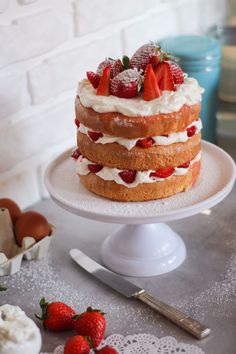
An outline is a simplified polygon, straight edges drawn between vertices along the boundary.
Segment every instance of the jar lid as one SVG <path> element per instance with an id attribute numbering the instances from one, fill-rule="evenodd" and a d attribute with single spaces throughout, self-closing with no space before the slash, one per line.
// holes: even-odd
<path id="1" fill-rule="evenodd" d="M 210 60 L 220 56 L 221 46 L 219 40 L 208 36 L 192 35 L 184 35 L 180 36 L 169 37 L 164 39 L 157 43 L 161 45 L 162 49 L 184 60 Z"/>

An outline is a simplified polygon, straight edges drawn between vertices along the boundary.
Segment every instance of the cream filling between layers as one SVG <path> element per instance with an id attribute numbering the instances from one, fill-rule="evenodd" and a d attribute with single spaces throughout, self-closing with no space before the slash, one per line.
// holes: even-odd
<path id="1" fill-rule="evenodd" d="M 201 131 L 202 127 L 202 123 L 200 119 L 198 119 L 192 123 L 183 131 L 172 133 L 167 136 L 156 136 L 152 137 L 153 141 L 153 146 L 158 145 L 169 145 L 175 143 L 182 142 L 186 142 L 189 138 L 187 133 L 187 129 L 195 125 L 196 129 L 195 135 Z M 91 141 L 95 143 L 99 143 L 105 145 L 103 144 L 117 143 L 123 146 L 128 150 L 131 150 L 136 144 L 139 139 L 144 139 L 143 137 L 141 138 L 131 139 L 119 137 L 111 136 L 112 135 L 103 134 L 103 136 L 98 138 L 98 140 L 94 141 L 89 137 L 88 132 L 96 132 L 88 128 L 84 125 L 80 123 L 78 130 L 80 132 L 87 135 Z"/>
<path id="2" fill-rule="evenodd" d="M 199 152 L 191 162 L 188 168 L 182 168 L 176 167 L 174 173 L 170 176 L 166 178 L 150 177 L 151 172 L 152 174 L 156 170 L 138 171 L 136 173 L 135 179 L 132 183 L 128 184 L 122 180 L 118 173 L 124 171 L 116 168 L 105 167 L 105 165 L 100 172 L 95 173 L 97 176 L 106 181 L 114 181 L 118 184 L 123 185 L 128 188 L 133 188 L 140 184 L 145 183 L 152 183 L 166 180 L 174 176 L 180 176 L 188 174 L 189 169 L 193 164 L 201 159 L 201 152 Z M 87 175 L 91 173 L 88 168 L 88 164 L 95 164 L 89 160 L 81 155 L 76 162 L 76 173 L 80 175 Z"/>
<path id="3" fill-rule="evenodd" d="M 183 84 L 176 85 L 176 91 L 170 91 L 164 90 L 159 98 L 154 99 L 150 101 L 145 101 L 142 95 L 129 99 L 116 97 L 112 95 L 106 96 L 100 96 L 96 95 L 96 91 L 87 79 L 82 80 L 78 85 L 77 93 L 83 106 L 90 108 L 99 113 L 114 112 L 118 112 L 128 116 L 150 116 L 161 113 L 170 113 L 179 111 L 184 104 L 190 106 L 201 102 L 201 95 L 204 91 L 204 89 L 200 87 L 196 79 L 185 76 Z"/>

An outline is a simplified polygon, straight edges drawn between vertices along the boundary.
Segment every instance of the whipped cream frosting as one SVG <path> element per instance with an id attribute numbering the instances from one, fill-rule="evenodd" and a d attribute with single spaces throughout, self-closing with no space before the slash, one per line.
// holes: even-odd
<path id="1" fill-rule="evenodd" d="M 118 112 L 128 116 L 150 116 L 155 114 L 177 112 L 185 104 L 189 106 L 199 103 L 201 100 L 201 95 L 204 91 L 204 89 L 200 87 L 196 79 L 185 76 L 183 84 L 176 85 L 176 91 L 170 91 L 164 90 L 161 97 L 148 101 L 143 100 L 142 94 L 131 99 L 121 98 L 112 95 L 108 96 L 100 96 L 96 95 L 96 91 L 87 79 L 85 79 L 79 82 L 77 92 L 84 107 L 91 108 L 98 113 L 113 112 Z"/>
<path id="2" fill-rule="evenodd" d="M 97 172 L 96 175 L 106 181 L 114 181 L 118 184 L 121 184 L 128 188 L 133 188 L 142 183 L 152 183 L 165 180 L 173 176 L 181 176 L 187 174 L 190 168 L 193 164 L 201 159 L 201 151 L 196 156 L 190 163 L 189 168 L 182 168 L 176 167 L 174 172 L 171 176 L 166 178 L 162 178 L 150 176 L 150 173 L 155 172 L 154 170 L 141 171 L 137 171 L 135 179 L 132 183 L 128 184 L 118 175 L 122 170 L 115 168 L 106 167 L 104 166 L 101 171 Z M 88 164 L 92 164 L 94 163 L 81 155 L 76 162 L 76 173 L 80 175 L 86 175 L 90 173 L 88 168 Z"/>
<path id="3" fill-rule="evenodd" d="M 200 119 L 198 119 L 192 123 L 183 131 L 172 133 L 167 136 L 156 136 L 152 137 L 153 141 L 153 146 L 160 145 L 169 145 L 174 143 L 185 142 L 189 139 L 187 132 L 187 129 L 193 126 L 197 127 L 196 128 L 196 134 L 200 132 L 202 128 L 202 123 Z M 81 123 L 78 129 L 80 133 L 86 134 L 94 143 L 107 144 L 113 143 L 117 143 L 123 146 L 128 150 L 131 150 L 136 144 L 138 140 L 143 138 L 143 137 L 132 139 L 125 138 L 112 136 L 111 135 L 103 134 L 103 136 L 98 138 L 98 140 L 94 141 L 89 137 L 88 132 L 95 132 Z"/>
<path id="4" fill-rule="evenodd" d="M 0 354 L 38 354 L 40 350 L 41 346 L 41 335 L 39 330 L 35 323 L 17 306 L 7 305 L 0 306 Z"/>

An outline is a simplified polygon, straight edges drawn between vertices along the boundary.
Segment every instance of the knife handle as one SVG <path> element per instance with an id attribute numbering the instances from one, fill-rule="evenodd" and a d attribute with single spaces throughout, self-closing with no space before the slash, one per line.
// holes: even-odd
<path id="1" fill-rule="evenodd" d="M 198 339 L 202 339 L 209 335 L 211 331 L 210 329 L 202 324 L 198 321 L 192 318 L 180 311 L 171 306 L 164 303 L 151 295 L 145 291 L 135 294 L 135 297 L 140 300 L 154 309 L 159 313 L 173 322 L 178 326 L 182 328 L 191 334 Z"/>

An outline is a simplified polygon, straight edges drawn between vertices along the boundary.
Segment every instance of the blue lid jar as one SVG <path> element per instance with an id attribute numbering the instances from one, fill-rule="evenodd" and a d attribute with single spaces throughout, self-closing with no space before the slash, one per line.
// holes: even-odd
<path id="1" fill-rule="evenodd" d="M 216 121 L 217 99 L 217 92 L 219 81 L 220 72 L 221 50 L 220 42 L 216 39 L 208 36 L 190 35 L 184 35 L 182 36 L 178 36 L 166 38 L 160 41 L 159 42 L 163 50 L 171 53 L 179 63 L 183 70 L 185 72 L 190 76 L 196 78 L 201 86 L 205 89 L 202 100 L 201 118 L 203 123 L 203 138 L 209 141 L 215 142 L 216 136 Z"/>

